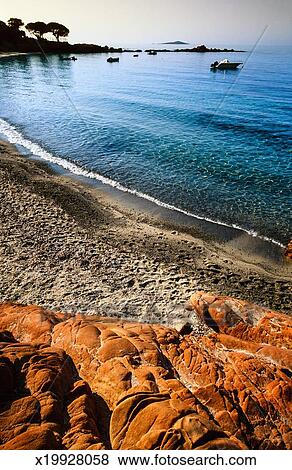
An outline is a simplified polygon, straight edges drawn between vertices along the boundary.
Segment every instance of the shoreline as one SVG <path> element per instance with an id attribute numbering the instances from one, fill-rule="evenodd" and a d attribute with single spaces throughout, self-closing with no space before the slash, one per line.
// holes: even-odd
<path id="1" fill-rule="evenodd" d="M 174 325 L 189 320 L 189 315 L 184 306 L 191 293 L 199 289 L 211 291 L 255 302 L 267 307 L 289 312 L 289 293 L 291 278 L 286 265 L 275 261 L 272 257 L 265 259 L 257 254 L 235 248 L 230 240 L 224 243 L 216 241 L 197 227 L 189 227 L 161 218 L 160 214 L 139 210 L 128 198 L 120 200 L 103 187 L 92 186 L 67 174 L 58 174 L 46 163 L 22 156 L 8 143 L 0 142 L 0 167 L 2 196 L 4 203 L 1 208 L 2 229 L 1 238 L 0 298 L 2 302 L 7 300 L 41 305 L 55 310 L 89 312 L 97 314 L 134 320 Z"/>
<path id="2" fill-rule="evenodd" d="M 86 176 L 76 174 L 57 164 L 51 163 L 41 158 L 28 153 L 27 157 L 32 160 L 47 164 L 51 168 L 59 175 L 67 177 L 84 185 L 101 191 L 103 196 L 108 198 L 108 202 L 114 204 L 126 211 L 132 210 L 140 213 L 152 219 L 154 223 L 162 222 L 178 232 L 191 233 L 193 232 L 199 236 L 207 242 L 211 240 L 221 244 L 227 244 L 231 248 L 244 253 L 244 257 L 256 257 L 258 261 L 263 263 L 272 261 L 279 265 L 285 265 L 285 261 L 283 255 L 286 246 L 275 240 L 257 234 L 235 225 L 233 226 L 196 215 L 162 202 L 145 194 L 126 189 L 121 189 L 119 183 L 113 185 L 99 180 L 97 175 L 96 179 Z"/>
<path id="3" fill-rule="evenodd" d="M 124 186 L 120 183 L 97 173 L 83 168 L 75 163 L 54 155 L 47 151 L 38 144 L 31 141 L 18 132 L 14 127 L 4 120 L 0 119 L 0 124 L 4 126 L 4 130 L 0 126 L 0 141 L 1 139 L 1 131 L 6 140 L 16 146 L 20 153 L 34 159 L 47 162 L 59 175 L 67 175 L 84 183 L 95 187 L 103 189 L 112 196 L 120 203 L 126 200 L 126 206 L 130 206 L 139 210 L 146 211 L 149 215 L 155 214 L 172 222 L 175 221 L 179 224 L 197 228 L 205 234 L 221 242 L 229 241 L 237 249 L 243 248 L 246 252 L 259 253 L 264 257 L 267 255 L 280 262 L 282 261 L 282 255 L 286 245 L 277 240 L 262 235 L 253 230 L 242 227 L 235 224 L 227 223 L 198 215 L 159 200 L 152 196 Z M 233 241 L 237 239 L 241 240 L 239 245 Z"/>
<path id="4" fill-rule="evenodd" d="M 37 52 L 0 52 L 0 59 L 3 58 L 10 57 L 14 57 L 26 55 L 30 55 L 41 54 Z"/>

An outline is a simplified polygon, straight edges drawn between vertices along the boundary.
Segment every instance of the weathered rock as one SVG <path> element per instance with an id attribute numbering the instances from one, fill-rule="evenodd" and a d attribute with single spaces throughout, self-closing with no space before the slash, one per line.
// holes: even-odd
<path id="1" fill-rule="evenodd" d="M 63 351 L 43 345 L 32 345 L 14 342 L 1 342 L 0 345 L 0 445 L 0 449 L 57 449 L 66 448 L 70 449 L 95 448 L 104 448 L 97 426 L 98 415 L 96 402 L 88 385 L 82 388 L 74 365 L 70 357 Z"/>
<path id="2" fill-rule="evenodd" d="M 0 330 L 9 330 L 14 336 L 19 341 L 33 343 L 50 343 L 51 333 L 52 329 L 57 323 L 65 320 L 69 315 L 67 314 L 51 312 L 43 308 L 32 305 L 30 306 L 25 306 L 9 303 L 0 304 Z"/>
<path id="3" fill-rule="evenodd" d="M 214 295 L 199 291 L 191 297 L 189 304 L 189 308 L 194 309 L 200 318 L 210 327 L 215 331 L 227 334 L 245 340 L 249 340 L 258 343 L 263 343 L 272 345 L 283 348 L 287 348 L 291 347 L 292 341 L 292 320 L 289 316 L 259 306 L 245 301 L 223 296 Z"/>
<path id="4" fill-rule="evenodd" d="M 284 256 L 286 260 L 291 261 L 292 261 L 292 238 L 288 243 L 286 248 L 284 252 Z"/>
<path id="5" fill-rule="evenodd" d="M 36 307 L 23 307 L 6 304 L 1 307 L 0 358 L 0 416 L 0 448 L 105 449 L 279 449 L 292 448 L 291 423 L 291 338 L 289 330 L 292 322 L 288 316 L 241 301 L 200 292 L 192 296 L 189 306 L 216 332 L 199 338 L 192 334 L 191 328 L 179 331 L 159 325 L 142 324 L 85 315 L 72 316 L 55 313 Z"/>

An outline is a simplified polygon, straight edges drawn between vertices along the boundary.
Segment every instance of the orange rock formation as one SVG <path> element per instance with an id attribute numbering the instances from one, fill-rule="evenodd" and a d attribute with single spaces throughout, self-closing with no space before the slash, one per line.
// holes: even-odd
<path id="1" fill-rule="evenodd" d="M 292 259 L 292 238 L 288 243 L 288 244 L 284 252 L 284 257 L 289 261 L 291 261 Z"/>
<path id="2" fill-rule="evenodd" d="M 234 299 L 198 292 L 190 299 L 189 308 L 214 329 L 214 333 L 202 337 L 180 333 L 174 329 L 158 325 L 149 325 L 89 316 L 54 313 L 38 307 L 3 304 L 0 308 L 0 448 L 5 449 L 252 449 L 292 449 L 291 420 L 291 382 L 292 354 L 289 348 L 291 344 L 291 320 L 289 316 Z"/>

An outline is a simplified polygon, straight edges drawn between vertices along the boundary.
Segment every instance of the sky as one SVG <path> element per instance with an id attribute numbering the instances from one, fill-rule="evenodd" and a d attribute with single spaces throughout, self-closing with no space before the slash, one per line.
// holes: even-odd
<path id="1" fill-rule="evenodd" d="M 255 43 L 266 26 L 268 27 L 261 41 L 262 44 L 273 45 L 292 45 L 292 0 L 48 0 L 0 0 L 0 19 L 6 21 L 11 17 L 19 17 L 26 23 L 33 21 L 56 21 L 62 23 L 70 29 L 69 42 L 86 42 L 104 45 L 138 45 L 177 40 L 182 40 L 194 44 L 201 44 L 222 46 L 251 45 Z"/>

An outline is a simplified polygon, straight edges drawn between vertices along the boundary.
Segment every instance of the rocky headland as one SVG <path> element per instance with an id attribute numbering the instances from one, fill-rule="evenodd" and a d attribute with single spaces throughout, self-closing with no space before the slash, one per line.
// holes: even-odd
<path id="1" fill-rule="evenodd" d="M 30 23 L 24 27 L 23 20 L 16 18 L 12 18 L 6 23 L 0 20 L 0 53 L 58 53 L 99 53 L 122 52 L 122 48 L 117 48 L 92 44 L 81 43 L 71 44 L 66 40 L 59 40 L 67 38 L 70 31 L 63 25 L 55 22 L 47 24 L 42 22 Z M 58 40 L 51 40 L 43 36 L 49 33 Z M 26 36 L 28 32 L 30 35 Z"/>
<path id="2" fill-rule="evenodd" d="M 231 49 L 225 48 L 210 48 L 203 44 L 204 45 L 193 46 L 195 47 L 189 48 L 185 48 L 169 49 L 163 48 L 165 49 L 159 49 L 153 48 L 155 49 L 148 49 L 144 51 L 147 52 L 154 51 L 159 52 L 179 52 L 198 53 L 202 53 L 211 52 L 215 53 L 226 52 L 246 52 L 242 50 L 236 50 L 232 48 Z M 176 44 L 174 43 L 163 43 L 166 44 Z"/>

